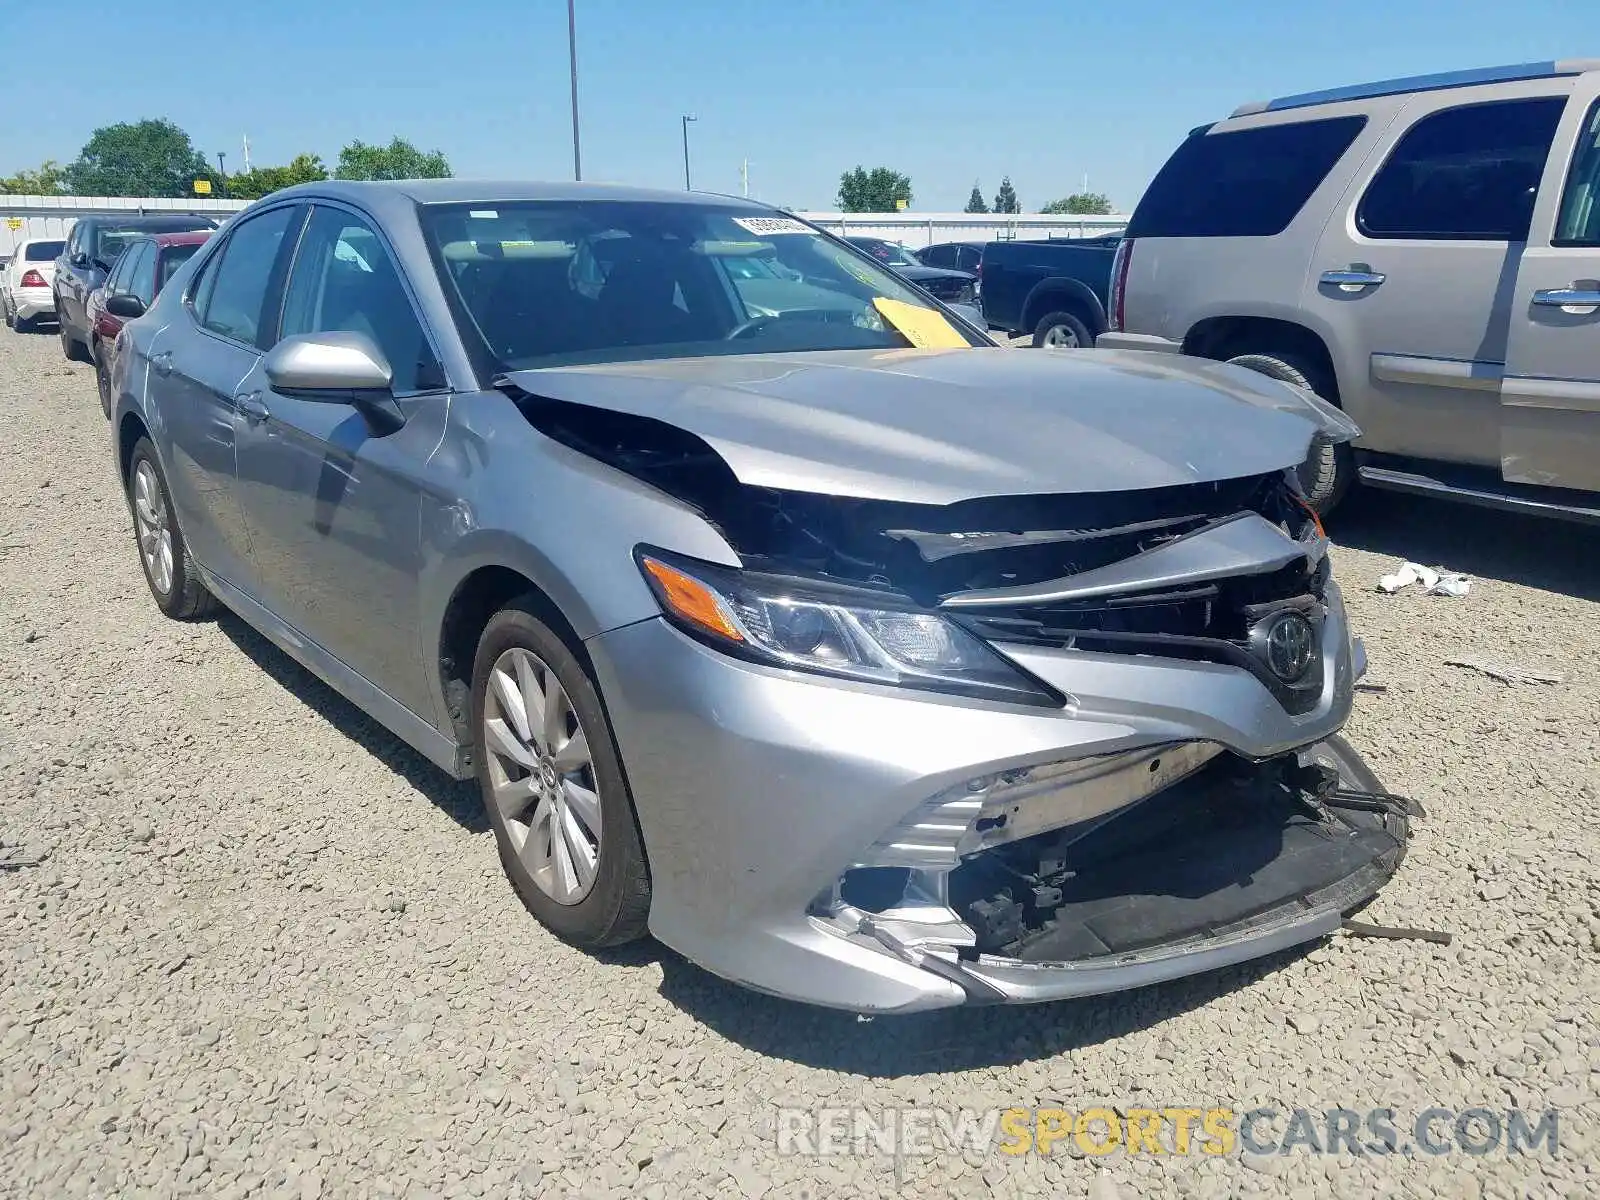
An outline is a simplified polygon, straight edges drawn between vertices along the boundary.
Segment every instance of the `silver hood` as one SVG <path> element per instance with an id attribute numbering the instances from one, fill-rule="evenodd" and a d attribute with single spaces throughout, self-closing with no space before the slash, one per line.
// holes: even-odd
<path id="1" fill-rule="evenodd" d="M 694 434 L 720 455 L 740 482 L 759 487 L 928 504 L 945 504 L 986 496 L 1140 490 L 1260 474 L 1301 463 L 1315 435 L 1346 441 L 1358 432 L 1343 414 L 1291 385 L 1224 364 L 1121 352 L 964 349 L 812 352 L 774 355 L 733 355 L 524 370 L 508 375 L 510 382 L 534 396 L 655 419 Z"/>

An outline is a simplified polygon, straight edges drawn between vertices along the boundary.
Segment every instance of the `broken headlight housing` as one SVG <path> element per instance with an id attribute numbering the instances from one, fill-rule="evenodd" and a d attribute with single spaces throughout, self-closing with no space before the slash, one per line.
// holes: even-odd
<path id="1" fill-rule="evenodd" d="M 897 598 L 863 589 L 834 588 L 824 583 L 722 567 L 641 547 L 635 557 L 666 618 L 680 629 L 715 648 L 752 661 L 849 679 L 1038 706 L 1060 706 L 1062 698 L 956 623 Z"/>

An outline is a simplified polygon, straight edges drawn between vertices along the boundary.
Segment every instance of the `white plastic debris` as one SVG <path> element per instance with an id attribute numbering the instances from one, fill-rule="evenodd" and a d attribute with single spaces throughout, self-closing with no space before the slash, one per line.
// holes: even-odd
<path id="1" fill-rule="evenodd" d="M 1414 584 L 1420 584 L 1425 592 L 1429 594 L 1456 597 L 1466 596 L 1470 589 L 1470 581 L 1466 575 L 1454 572 L 1440 572 L 1415 562 L 1405 562 L 1397 572 L 1382 576 L 1378 581 L 1378 589 L 1387 594 L 1394 594 Z"/>

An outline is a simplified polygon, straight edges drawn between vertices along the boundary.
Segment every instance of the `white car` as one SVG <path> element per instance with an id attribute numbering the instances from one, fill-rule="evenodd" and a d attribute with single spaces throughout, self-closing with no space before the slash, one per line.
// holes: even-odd
<path id="1" fill-rule="evenodd" d="M 30 331 L 40 318 L 55 319 L 55 306 L 52 289 L 56 260 L 63 250 L 64 238 L 29 240 L 18 243 L 11 259 L 0 271 L 0 306 L 7 325 L 19 331 Z"/>

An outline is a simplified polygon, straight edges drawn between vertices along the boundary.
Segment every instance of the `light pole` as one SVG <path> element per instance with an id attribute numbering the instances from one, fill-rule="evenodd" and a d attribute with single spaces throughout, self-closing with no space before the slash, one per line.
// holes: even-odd
<path id="1" fill-rule="evenodd" d="M 690 171 L 689 145 L 687 129 L 688 124 L 697 120 L 695 115 L 684 114 L 682 118 L 683 150 L 684 158 L 685 186 L 686 190 L 692 190 Z"/>
<path id="2" fill-rule="evenodd" d="M 575 15 L 575 0 L 568 0 L 569 36 L 569 48 L 574 174 L 575 181 L 581 181 L 581 160 L 579 122 L 578 73 L 576 50 Z"/>
<path id="3" fill-rule="evenodd" d="M 219 150 L 217 157 L 221 187 L 223 196 L 227 197 L 227 178 L 224 165 L 225 153 Z"/>

